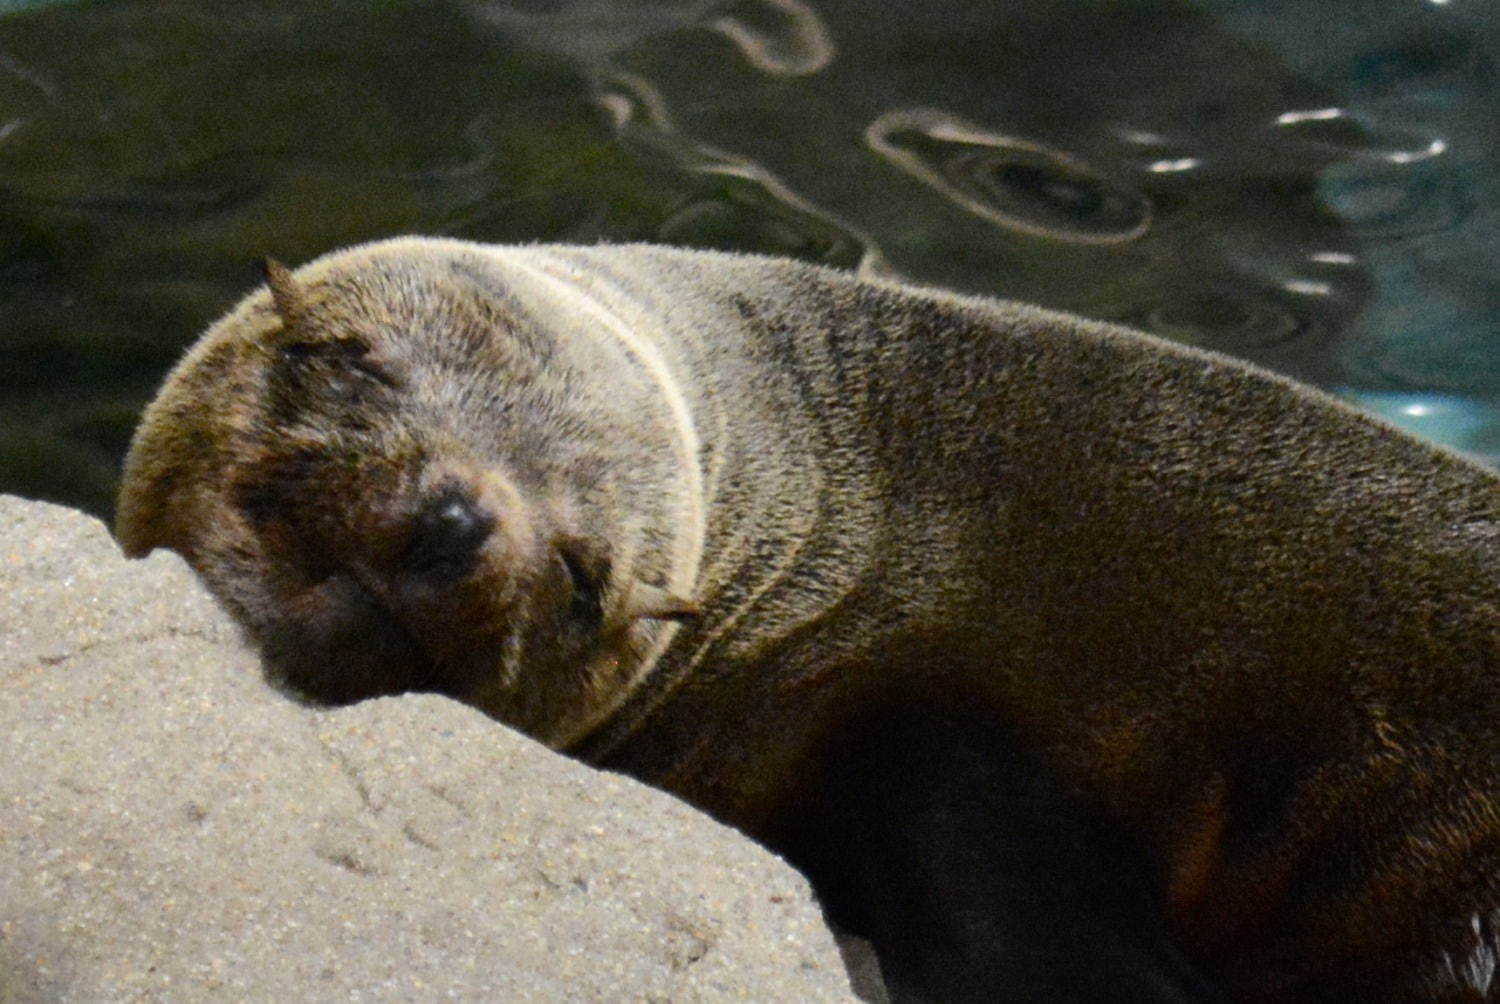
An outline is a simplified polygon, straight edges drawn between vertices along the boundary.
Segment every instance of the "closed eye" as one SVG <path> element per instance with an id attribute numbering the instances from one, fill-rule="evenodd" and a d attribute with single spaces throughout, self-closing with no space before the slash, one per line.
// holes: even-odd
<path id="1" fill-rule="evenodd" d="M 405 382 L 390 364 L 376 360 L 368 356 L 361 356 L 350 361 L 352 368 L 388 388 L 394 390 L 400 390 L 405 386 Z"/>
<path id="2" fill-rule="evenodd" d="M 591 571 L 585 558 L 572 547 L 564 545 L 558 548 L 559 558 L 567 574 L 571 590 L 568 612 L 569 619 L 592 630 L 602 623 L 603 613 L 601 576 Z"/>
<path id="3" fill-rule="evenodd" d="M 285 342 L 279 346 L 280 355 L 285 364 L 295 369 L 302 368 L 314 363 L 323 363 L 367 378 L 391 390 L 400 390 L 406 385 L 401 366 L 376 354 L 366 342 L 356 338 L 341 338 L 319 341 L 299 340 Z"/>

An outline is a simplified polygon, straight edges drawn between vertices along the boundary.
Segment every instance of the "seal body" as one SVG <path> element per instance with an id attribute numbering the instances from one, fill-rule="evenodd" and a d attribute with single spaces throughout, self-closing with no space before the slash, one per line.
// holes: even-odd
<path id="1" fill-rule="evenodd" d="M 1483 997 L 1494 973 L 1500 832 L 1500 482 L 1490 473 L 1283 378 L 1119 328 L 1027 307 L 853 277 L 792 262 L 643 246 L 510 248 L 407 238 L 340 252 L 272 280 L 204 335 L 145 414 L 127 465 L 116 530 L 128 553 L 166 545 L 183 553 L 262 645 L 272 677 L 320 701 L 427 688 L 450 694 L 577 756 L 662 786 L 786 853 L 808 871 L 835 920 L 873 939 L 897 995 L 919 998 L 1391 1000 Z"/>

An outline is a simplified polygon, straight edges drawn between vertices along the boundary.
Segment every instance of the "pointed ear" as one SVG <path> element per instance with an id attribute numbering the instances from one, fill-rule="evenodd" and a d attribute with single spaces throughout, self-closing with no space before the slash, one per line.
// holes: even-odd
<path id="1" fill-rule="evenodd" d="M 625 611 L 628 620 L 647 619 L 682 621 L 691 620 L 701 615 L 701 610 L 693 601 L 637 580 L 632 585 Z"/>
<path id="2" fill-rule="evenodd" d="M 303 312 L 305 301 L 301 287 L 293 277 L 289 269 L 273 258 L 267 257 L 262 262 L 265 281 L 270 291 L 276 311 L 285 326 L 290 328 Z"/>

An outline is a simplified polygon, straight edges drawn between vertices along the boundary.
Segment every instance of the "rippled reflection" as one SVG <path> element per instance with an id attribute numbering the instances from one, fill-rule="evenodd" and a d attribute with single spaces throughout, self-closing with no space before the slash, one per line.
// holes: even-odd
<path id="1" fill-rule="evenodd" d="M 1363 119 L 1337 107 L 1285 112 L 1276 117 L 1275 124 L 1297 141 L 1319 145 L 1338 152 L 1346 152 L 1354 157 L 1387 162 L 1398 165 L 1413 164 L 1440 156 L 1448 151 L 1447 141 L 1440 137 L 1432 137 L 1386 125 L 1375 119 Z"/>
<path id="2" fill-rule="evenodd" d="M 1309 334 L 1308 325 L 1295 311 L 1271 299 L 1258 297 L 1252 292 L 1226 288 L 1218 290 L 1187 290 L 1147 310 L 1136 321 L 1145 329 L 1185 343 L 1245 354 L 1252 350 L 1272 347 Z"/>
<path id="3" fill-rule="evenodd" d="M 929 109 L 909 109 L 886 114 L 869 126 L 865 137 L 875 151 L 983 218 L 1024 233 L 1070 242 L 1108 244 L 1134 240 L 1150 227 L 1152 208 L 1150 201 L 1076 158 L 1029 141 L 985 131 L 957 117 Z"/>
<path id="4" fill-rule="evenodd" d="M 661 97 L 644 79 L 621 73 L 600 92 L 599 101 L 608 110 L 620 140 L 645 160 L 695 179 L 685 197 L 673 206 L 652 235 L 661 242 L 686 246 L 750 251 L 791 256 L 853 270 L 865 275 L 892 275 L 873 240 L 843 221 L 806 201 L 758 163 L 688 139 L 674 127 Z"/>
<path id="5" fill-rule="evenodd" d="M 1345 74 L 1361 97 L 1422 94 L 1445 100 L 1470 98 L 1478 93 L 1492 92 L 1497 82 L 1495 50 L 1487 51 L 1484 37 L 1456 19 L 1451 27 L 1429 21 L 1386 34 L 1376 26 L 1367 26 L 1358 41 L 1339 54 L 1344 57 Z M 1480 17 L 1493 17 L 1493 9 L 1480 13 Z"/>
<path id="6" fill-rule="evenodd" d="M 628 0 L 549 0 L 545 3 L 518 3 L 513 0 L 470 0 L 465 6 L 479 18 L 528 45 L 566 54 L 591 67 L 605 65 L 612 56 L 641 40 L 684 28 L 703 28 L 725 37 L 756 70 L 776 76 L 801 76 L 819 71 L 835 57 L 835 43 L 812 5 L 804 0 L 666 0 L 633 3 Z"/>
<path id="7" fill-rule="evenodd" d="M 1465 222 L 1473 211 L 1472 196 L 1466 191 L 1461 176 L 1440 166 L 1422 170 L 1365 167 L 1360 165 L 1340 165 L 1327 171 L 1321 182 L 1321 191 L 1342 220 L 1358 232 L 1371 238 L 1393 238 L 1412 237 L 1451 231 Z"/>
<path id="8" fill-rule="evenodd" d="M 842 0 L 350 0 L 294 5 L 281 0 L 128 0 L 17 8 L 1 0 L 0 128 L 0 487 L 105 508 L 131 415 L 187 341 L 256 279 L 253 262 L 268 253 L 296 261 L 341 244 L 414 230 L 500 241 L 648 240 L 785 254 L 838 267 L 1019 299 L 1135 325 L 1180 341 L 1229 352 L 1331 388 L 1479 456 L 1500 457 L 1500 40 L 1489 4 L 1376 0 L 1328 12 L 1294 0 L 1148 0 L 1083 6 L 1066 0 L 935 0 L 911 5 Z"/>
<path id="9" fill-rule="evenodd" d="M 1447 445 L 1480 461 L 1494 465 L 1500 460 L 1500 409 L 1471 398 L 1427 392 L 1401 392 L 1362 390 L 1347 388 L 1341 394 L 1350 402 L 1413 434 Z"/>
<path id="10" fill-rule="evenodd" d="M 738 0 L 706 23 L 709 27 L 728 38 L 755 67 L 772 75 L 799 76 L 814 73 L 824 68 L 834 57 L 834 44 L 814 10 L 802 0 Z"/>

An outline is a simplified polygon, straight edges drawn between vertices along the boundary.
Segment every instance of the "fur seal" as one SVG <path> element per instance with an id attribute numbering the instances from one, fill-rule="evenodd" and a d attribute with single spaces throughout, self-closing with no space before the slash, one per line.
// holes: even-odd
<path id="1" fill-rule="evenodd" d="M 503 247 L 409 237 L 345 250 L 268 279 L 189 351 L 146 412 L 128 457 L 116 528 L 126 552 L 180 551 L 262 646 L 269 672 L 292 690 L 326 703 L 419 688 L 447 693 L 574 755 L 669 790 L 784 852 L 808 872 L 834 919 L 873 940 L 897 997 L 938 999 L 1343 1000 L 1477 999 L 1491 995 L 1500 938 L 1500 479 L 1293 382 L 1215 355 L 1041 309 L 854 277 L 790 261 L 653 247 Z"/>

